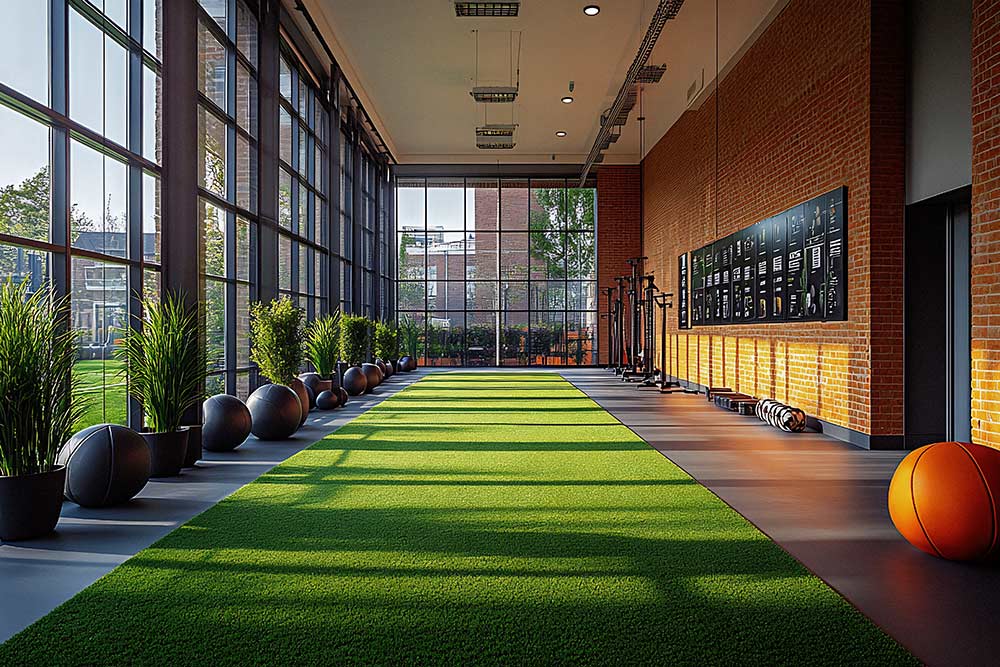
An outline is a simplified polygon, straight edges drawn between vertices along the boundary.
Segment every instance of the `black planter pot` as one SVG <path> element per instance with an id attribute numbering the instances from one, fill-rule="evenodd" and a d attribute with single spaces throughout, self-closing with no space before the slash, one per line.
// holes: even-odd
<path id="1" fill-rule="evenodd" d="M 7 542 L 32 539 L 44 536 L 55 529 L 61 512 L 66 476 L 66 467 L 58 466 L 51 471 L 32 475 L 16 476 L 0 476 L 0 541 Z"/>
<path id="2" fill-rule="evenodd" d="M 155 478 L 178 476 L 184 464 L 187 453 L 188 431 L 186 426 L 176 431 L 156 433 L 142 432 L 142 436 L 149 446 L 151 457 L 151 472 L 150 477 Z"/>
<path id="3" fill-rule="evenodd" d="M 300 415 L 299 426 L 303 425 L 307 419 L 312 406 L 304 383 L 300 379 L 296 378 L 287 386 L 295 392 L 300 402 L 301 410 Z"/>
<path id="4" fill-rule="evenodd" d="M 203 453 L 202 440 L 202 426 L 200 425 L 190 425 L 186 427 L 188 431 L 186 453 L 183 465 L 184 468 L 193 468 L 202 457 Z"/>
<path id="5" fill-rule="evenodd" d="M 343 386 L 343 376 L 347 369 L 352 366 L 346 362 L 337 362 L 332 379 L 335 387 L 339 387 Z"/>

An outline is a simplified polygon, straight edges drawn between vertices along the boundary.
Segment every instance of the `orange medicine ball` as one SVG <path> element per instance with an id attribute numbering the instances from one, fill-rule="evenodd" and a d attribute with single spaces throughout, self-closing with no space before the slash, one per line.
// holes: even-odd
<path id="1" fill-rule="evenodd" d="M 912 545 L 930 554 L 952 560 L 975 560 L 987 558 L 998 552 L 998 501 L 1000 497 L 1000 451 L 972 443 L 942 442 L 925 446 L 910 453 L 900 464 L 894 474 L 890 485 L 888 502 L 890 515 L 897 529 Z"/>

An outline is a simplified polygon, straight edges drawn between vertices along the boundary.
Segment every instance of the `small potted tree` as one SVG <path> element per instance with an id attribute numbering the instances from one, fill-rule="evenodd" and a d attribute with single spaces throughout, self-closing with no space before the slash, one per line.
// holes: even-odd
<path id="1" fill-rule="evenodd" d="M 74 396 L 79 385 L 72 373 L 77 355 L 77 335 L 68 328 L 69 308 L 66 299 L 56 299 L 50 287 L 29 295 L 27 282 L 15 283 L 9 280 L 0 285 L 0 541 L 15 541 L 40 537 L 54 530 L 61 511 L 66 475 L 65 467 L 57 464 L 58 454 L 73 432 L 74 426 L 85 410 L 85 403 Z"/>
<path id="2" fill-rule="evenodd" d="M 356 396 L 371 390 L 375 387 L 369 377 L 362 369 L 362 365 L 367 357 L 369 330 L 369 323 L 367 318 L 359 316 L 345 316 L 341 318 L 340 337 L 340 358 L 349 365 L 343 374 L 342 383 L 349 395 Z"/>
<path id="3" fill-rule="evenodd" d="M 341 318 L 340 335 L 340 358 L 350 366 L 359 366 L 366 361 L 368 345 L 368 334 L 369 324 L 367 318 L 359 316 L 345 316 Z"/>
<path id="4" fill-rule="evenodd" d="M 335 372 L 340 350 L 340 311 L 336 310 L 332 313 L 316 319 L 307 327 L 305 347 L 306 354 L 321 379 L 317 386 L 317 393 L 334 389 L 333 376 Z"/>
<path id="5" fill-rule="evenodd" d="M 267 303 L 257 302 L 251 306 L 251 346 L 250 357 L 257 365 L 262 375 L 273 383 L 287 386 L 296 394 L 300 402 L 301 410 L 299 425 L 305 423 L 310 407 L 308 394 L 302 381 L 296 376 L 303 364 L 303 344 L 305 340 L 304 313 L 287 298 L 281 298 Z"/>
<path id="6" fill-rule="evenodd" d="M 374 333 L 374 341 L 373 345 L 376 358 L 386 364 L 387 368 L 387 376 L 391 376 L 395 370 L 395 364 L 398 363 L 398 335 L 396 329 L 391 325 L 385 322 L 379 322 L 375 324 Z"/>
<path id="7" fill-rule="evenodd" d="M 148 298 L 142 299 L 142 315 L 134 317 L 134 325 L 123 330 L 119 346 L 114 352 L 115 358 L 123 362 L 121 373 L 127 384 L 129 394 L 142 405 L 147 427 L 140 433 L 151 449 L 151 477 L 166 477 L 178 475 L 187 457 L 188 427 L 181 426 L 184 412 L 202 400 L 207 369 L 206 356 L 201 342 L 199 317 L 196 306 L 187 306 L 181 293 L 167 292 L 161 301 Z"/>
<path id="8" fill-rule="evenodd" d="M 402 351 L 407 362 L 402 370 L 407 371 L 411 371 L 415 369 L 417 364 L 422 328 L 413 318 L 407 315 L 400 316 L 400 330 L 402 347 Z"/>

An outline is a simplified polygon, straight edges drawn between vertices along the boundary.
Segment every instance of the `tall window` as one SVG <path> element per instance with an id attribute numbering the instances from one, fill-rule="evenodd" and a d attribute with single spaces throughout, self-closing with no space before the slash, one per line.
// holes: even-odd
<path id="1" fill-rule="evenodd" d="M 585 365 L 593 363 L 597 325 L 596 298 L 596 190 L 592 184 L 576 189 L 564 180 L 506 179 L 458 179 L 398 179 L 396 188 L 397 250 L 397 310 L 417 323 L 426 333 L 423 354 L 429 365 Z"/>
<path id="2" fill-rule="evenodd" d="M 395 272 L 388 256 L 391 245 L 393 219 L 390 205 L 393 192 L 389 186 L 390 174 L 386 159 L 375 146 L 371 124 L 349 87 L 341 78 L 337 86 L 335 99 L 340 128 L 337 182 L 339 186 L 339 221 L 336 227 L 340 243 L 334 248 L 340 267 L 340 298 L 343 311 L 388 320 L 392 315 L 395 302 L 391 298 Z"/>
<path id="3" fill-rule="evenodd" d="M 280 93 L 279 125 L 280 129 L 278 282 L 280 292 L 290 297 L 307 312 L 309 320 L 326 311 L 328 290 L 327 265 L 330 260 L 327 189 L 328 154 L 326 133 L 329 125 L 329 112 L 318 82 L 310 71 L 298 60 L 289 46 L 284 42 L 280 63 Z"/>
<path id="4" fill-rule="evenodd" d="M 199 92 L 198 121 L 199 172 L 198 176 L 207 353 L 213 370 L 206 387 L 209 393 L 231 392 L 245 398 L 250 391 L 249 326 L 249 304 L 256 294 L 253 279 L 255 272 L 258 198 L 257 139 L 257 47 L 258 29 L 256 17 L 241 0 L 200 0 L 202 9 L 198 24 Z"/>
<path id="5" fill-rule="evenodd" d="M 120 331 L 140 306 L 131 293 L 158 295 L 160 259 L 159 212 L 160 156 L 161 0 L 111 3 L 59 0 L 6 3 L 0 27 L 0 204 L 0 279 L 27 281 L 34 290 L 49 282 L 71 298 L 72 325 L 81 335 L 77 372 L 83 381 L 80 398 L 89 406 L 78 427 L 102 422 L 135 423 L 140 417 L 129 412 L 121 366 L 112 357 Z"/>

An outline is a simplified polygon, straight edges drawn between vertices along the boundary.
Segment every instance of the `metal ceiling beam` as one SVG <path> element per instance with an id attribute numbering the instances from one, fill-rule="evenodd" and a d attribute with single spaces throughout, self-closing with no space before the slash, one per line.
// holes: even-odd
<path id="1" fill-rule="evenodd" d="M 660 0 L 634 60 L 627 73 L 624 81 L 613 104 L 606 115 L 610 122 L 602 124 L 582 170 L 579 181 L 582 188 L 593 165 L 603 161 L 603 146 L 607 137 L 611 133 L 614 122 L 623 112 L 627 115 L 626 108 L 631 95 L 634 104 L 634 88 L 646 64 L 667 21 L 675 18 L 685 0 Z"/>

